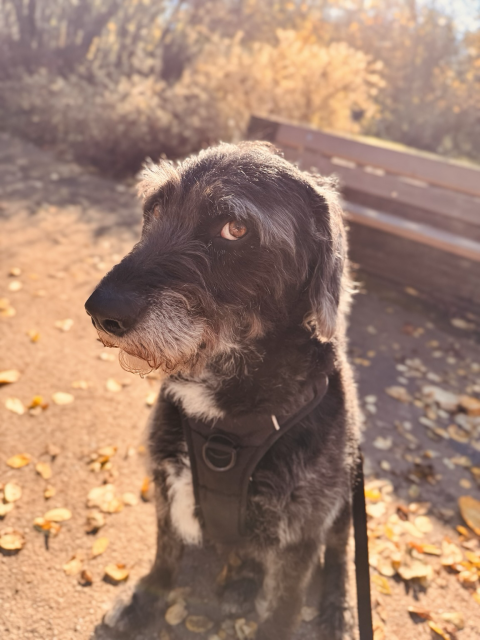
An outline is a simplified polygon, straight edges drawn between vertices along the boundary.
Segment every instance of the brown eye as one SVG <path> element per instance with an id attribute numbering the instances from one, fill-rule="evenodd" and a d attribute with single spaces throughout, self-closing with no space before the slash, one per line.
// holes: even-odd
<path id="1" fill-rule="evenodd" d="M 230 240 L 237 240 L 243 237 L 247 232 L 247 228 L 241 223 L 237 221 L 231 221 L 226 223 L 222 229 L 220 235 L 224 238 Z"/>

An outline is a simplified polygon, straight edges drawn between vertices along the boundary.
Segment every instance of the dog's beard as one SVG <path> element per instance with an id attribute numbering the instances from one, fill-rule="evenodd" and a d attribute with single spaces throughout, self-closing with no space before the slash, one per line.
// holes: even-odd
<path id="1" fill-rule="evenodd" d="M 153 305 L 147 316 L 137 326 L 121 337 L 112 336 L 100 330 L 98 334 L 101 342 L 106 346 L 119 348 L 119 362 L 124 370 L 144 376 L 156 369 L 167 375 L 183 372 L 191 372 L 199 367 L 207 343 L 211 343 L 211 333 L 206 323 L 194 310 L 185 297 L 175 292 L 164 292 L 158 304 Z"/>

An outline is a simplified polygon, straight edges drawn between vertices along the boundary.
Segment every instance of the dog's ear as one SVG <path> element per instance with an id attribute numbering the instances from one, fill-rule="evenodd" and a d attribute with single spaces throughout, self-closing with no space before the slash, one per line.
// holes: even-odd
<path id="1" fill-rule="evenodd" d="M 311 262 L 308 285 L 308 294 L 310 309 L 304 319 L 304 325 L 310 329 L 318 339 L 329 340 L 334 336 L 336 330 L 339 305 L 344 284 L 344 272 L 346 256 L 346 236 L 343 221 L 343 215 L 337 194 L 332 182 L 312 176 L 313 193 L 311 195 L 315 226 L 314 245 L 315 256 Z"/>

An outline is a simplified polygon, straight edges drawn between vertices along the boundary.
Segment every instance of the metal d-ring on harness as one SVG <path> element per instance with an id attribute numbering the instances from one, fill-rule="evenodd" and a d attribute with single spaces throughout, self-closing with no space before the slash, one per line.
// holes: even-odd
<path id="1" fill-rule="evenodd" d="M 328 377 L 324 374 L 315 383 L 301 408 L 291 416 L 279 417 L 266 414 L 218 419 L 213 423 L 189 418 L 182 412 L 182 423 L 187 442 L 192 472 L 195 499 L 204 529 L 211 540 L 227 544 L 241 543 L 246 534 L 245 524 L 248 488 L 250 479 L 256 467 L 265 454 L 281 436 L 310 413 L 322 400 L 328 390 Z M 371 610 L 368 550 L 362 456 L 359 452 L 354 482 L 352 487 L 358 617 L 359 622 L 360 640 L 373 640 L 373 631 Z"/>

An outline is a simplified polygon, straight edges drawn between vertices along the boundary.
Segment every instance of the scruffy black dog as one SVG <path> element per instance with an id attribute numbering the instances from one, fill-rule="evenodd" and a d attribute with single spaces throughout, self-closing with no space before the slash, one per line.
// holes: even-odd
<path id="1" fill-rule="evenodd" d="M 341 211 L 330 183 L 291 166 L 270 144 L 257 142 L 213 147 L 175 166 L 166 162 L 147 168 L 139 189 L 145 201 L 143 235 L 132 251 L 103 279 L 85 305 L 104 345 L 120 348 L 123 367 L 141 373 L 160 368 L 166 375 L 151 424 L 150 445 L 156 488 L 158 526 L 157 555 L 151 572 L 137 585 L 132 602 L 117 615 L 110 638 L 134 638 L 147 621 L 158 594 L 171 589 L 184 545 L 201 545 L 206 536 L 194 498 L 191 469 L 181 416 L 214 423 L 226 417 L 267 415 L 288 416 L 298 411 L 312 382 L 328 376 L 328 390 L 317 407 L 281 437 L 260 460 L 248 484 L 245 537 L 238 552 L 262 569 L 262 580 L 255 604 L 261 621 L 256 640 L 286 640 L 292 637 L 310 579 L 322 551 L 324 588 L 315 636 L 324 640 L 340 640 L 347 637 L 346 549 L 350 525 L 351 489 L 358 447 L 358 414 L 356 392 L 345 351 L 345 319 L 349 298 L 349 281 L 346 266 L 346 242 Z M 226 609 L 234 613 L 248 579 L 227 586 L 224 597 Z"/>

